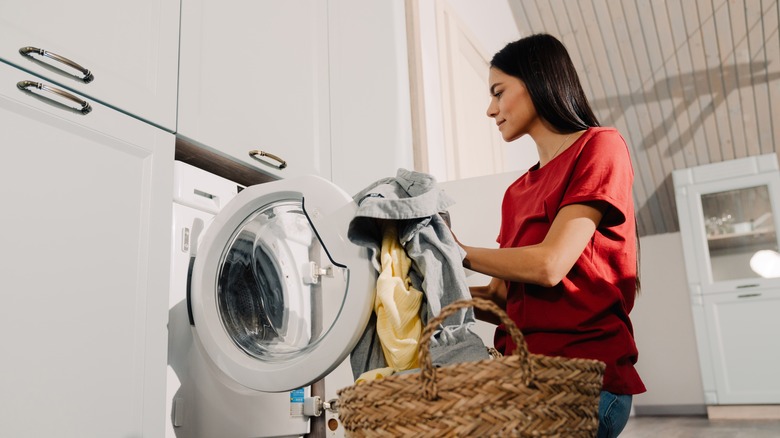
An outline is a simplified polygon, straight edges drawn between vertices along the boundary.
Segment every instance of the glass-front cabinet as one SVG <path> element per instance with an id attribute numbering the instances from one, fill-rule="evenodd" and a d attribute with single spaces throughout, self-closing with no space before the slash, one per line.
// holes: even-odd
<path id="1" fill-rule="evenodd" d="M 716 192 L 701 195 L 701 199 L 712 282 L 767 277 L 768 275 L 777 276 L 771 269 L 761 265 L 761 255 L 768 251 L 777 251 L 778 247 L 768 183 L 755 186 Z"/>
<path id="2" fill-rule="evenodd" d="M 778 224 L 777 202 L 780 198 L 780 175 L 775 154 L 759 156 L 705 165 L 673 172 L 680 226 L 688 269 L 688 282 L 699 286 L 702 293 L 714 293 L 730 291 L 736 288 L 751 288 L 780 282 L 780 256 L 777 230 Z"/>
<path id="3" fill-rule="evenodd" d="M 780 382 L 776 371 L 780 366 L 780 338 L 777 331 L 780 312 L 780 247 L 778 240 L 780 197 L 780 173 L 776 154 L 769 154 L 673 171 L 673 177 L 683 249 L 705 400 L 706 405 L 780 404 Z"/>

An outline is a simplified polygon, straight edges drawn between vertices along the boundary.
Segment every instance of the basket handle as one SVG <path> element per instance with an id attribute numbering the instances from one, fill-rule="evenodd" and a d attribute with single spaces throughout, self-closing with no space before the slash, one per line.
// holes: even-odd
<path id="1" fill-rule="evenodd" d="M 529 386 L 533 378 L 528 349 L 525 339 L 517 326 L 504 311 L 491 301 L 479 298 L 469 300 L 459 300 L 444 307 L 438 315 L 429 321 L 421 335 L 421 340 L 419 350 L 419 362 L 421 366 L 421 380 L 424 396 L 429 402 L 438 398 L 438 389 L 436 379 L 436 369 L 432 366 L 429 349 L 430 339 L 444 319 L 463 308 L 472 307 L 491 312 L 499 317 L 517 347 L 512 354 L 520 357 L 520 369 L 522 384 Z"/>

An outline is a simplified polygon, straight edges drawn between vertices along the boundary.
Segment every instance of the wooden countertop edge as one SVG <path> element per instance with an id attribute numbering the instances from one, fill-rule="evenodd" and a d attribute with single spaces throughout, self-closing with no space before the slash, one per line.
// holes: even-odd
<path id="1" fill-rule="evenodd" d="M 248 186 L 265 183 L 279 179 L 279 178 L 263 172 L 258 169 L 225 156 L 182 138 L 176 137 L 175 159 L 184 162 L 240 184 L 244 186 Z"/>

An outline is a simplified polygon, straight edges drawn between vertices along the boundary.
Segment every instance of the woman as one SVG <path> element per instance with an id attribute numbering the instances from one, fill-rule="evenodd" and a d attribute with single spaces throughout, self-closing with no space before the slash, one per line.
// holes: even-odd
<path id="1" fill-rule="evenodd" d="M 506 310 L 524 334 L 531 352 L 545 355 L 595 359 L 605 362 L 606 367 L 599 408 L 599 437 L 614 437 L 620 433 L 628 420 L 633 394 L 644 392 L 645 388 L 634 367 L 638 355 L 629 316 L 638 287 L 638 252 L 632 192 L 633 172 L 626 142 L 615 129 L 601 127 L 590 107 L 566 48 L 555 38 L 546 34 L 537 34 L 510 43 L 493 57 L 489 74 L 491 100 L 486 114 L 495 120 L 504 140 L 508 142 L 529 134 L 537 145 L 539 162 L 507 188 L 503 200 L 501 225 L 498 237 L 499 249 L 478 248 L 461 244 L 466 253 L 463 266 L 493 277 L 489 285 L 470 288 L 474 297 L 490 299 Z M 495 348 L 507 355 L 516 347 L 500 325 L 495 334 Z M 480 318 L 496 323 L 495 317 L 478 312 Z"/>

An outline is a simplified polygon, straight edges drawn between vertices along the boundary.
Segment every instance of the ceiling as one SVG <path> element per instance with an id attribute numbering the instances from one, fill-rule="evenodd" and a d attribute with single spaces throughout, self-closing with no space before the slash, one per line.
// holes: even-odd
<path id="1" fill-rule="evenodd" d="M 780 11 L 777 0 L 695 0 L 673 1 L 651 0 L 620 1 L 616 0 L 510 0 L 510 7 L 522 35 L 546 31 L 560 38 L 570 52 L 592 106 L 602 125 L 617 127 L 630 145 L 635 173 L 634 191 L 639 231 L 642 236 L 679 231 L 671 173 L 675 169 L 775 152 L 780 141 L 780 123 L 773 123 L 780 115 L 780 37 L 778 30 Z"/>

